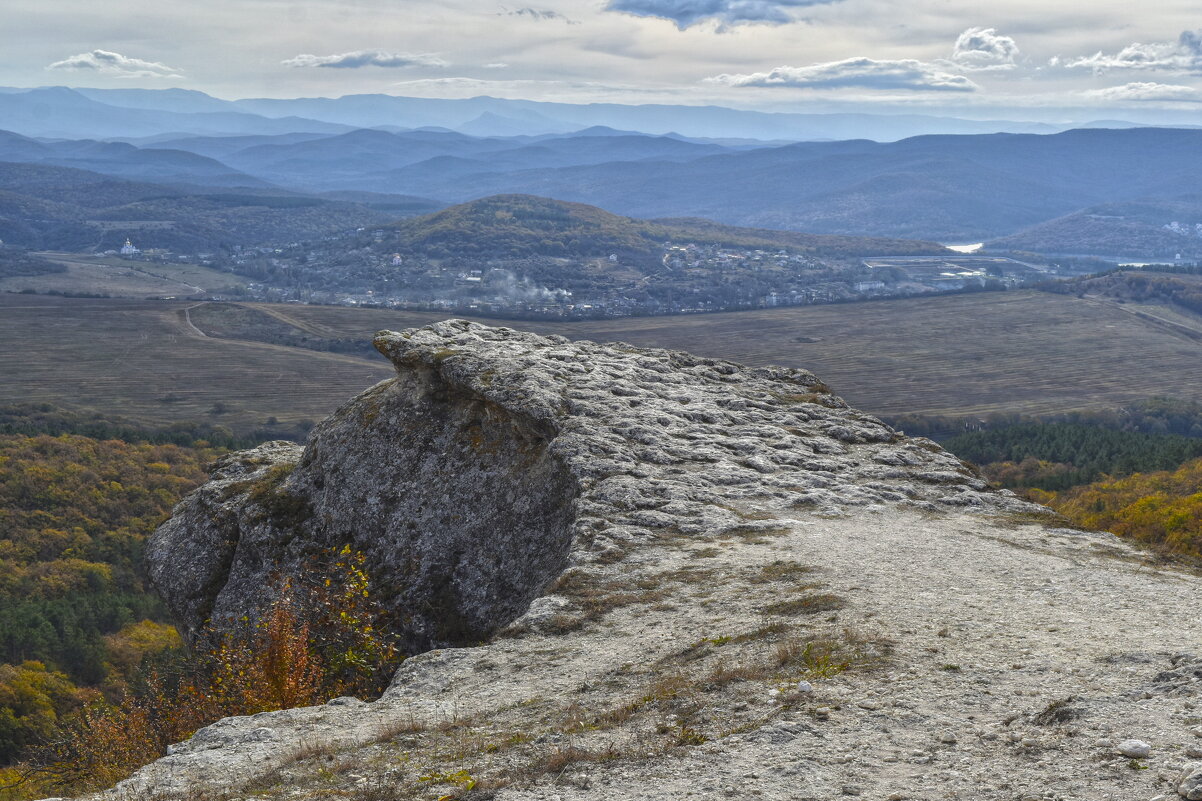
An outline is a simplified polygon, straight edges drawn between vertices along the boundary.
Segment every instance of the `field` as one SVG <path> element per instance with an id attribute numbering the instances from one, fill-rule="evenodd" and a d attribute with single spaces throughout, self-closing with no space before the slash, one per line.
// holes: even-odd
<path id="1" fill-rule="evenodd" d="M 181 264 L 162 264 L 111 257 L 49 252 L 35 254 L 66 266 L 67 272 L 44 275 L 0 278 L 0 292 L 17 292 L 31 290 L 39 293 L 54 292 L 140 298 L 186 297 L 244 284 L 245 279 L 197 265 Z"/>
<path id="2" fill-rule="evenodd" d="M 1179 320 L 1161 320 L 1105 300 L 1022 291 L 678 317 L 635 318 L 574 324 L 490 322 L 565 336 L 681 349 L 751 364 L 775 363 L 809 368 L 853 404 L 873 413 L 973 414 L 1007 410 L 1032 414 L 1107 408 L 1158 394 L 1202 401 L 1202 341 Z M 0 404 L 34 400 L 154 421 L 203 420 L 246 429 L 274 416 L 282 422 L 321 418 L 345 399 L 389 375 L 392 369 L 380 358 L 322 351 L 324 341 L 367 340 L 377 329 L 413 327 L 439 319 L 441 315 L 316 306 L 244 304 L 255 313 L 243 315 L 236 306 L 193 314 L 196 303 L 0 295 Z M 239 331 L 242 318 L 255 322 Z M 307 342 L 305 347 L 272 343 Z"/>
<path id="3" fill-rule="evenodd" d="M 575 338 L 625 341 L 637 345 L 675 348 L 756 365 L 775 363 L 810 369 L 854 405 L 877 414 L 923 413 L 964 414 L 1009 411 L 1034 414 L 1109 407 L 1159 394 L 1202 401 L 1202 343 L 1161 308 L 1165 321 L 1139 316 L 1110 301 L 1025 291 L 1014 291 L 691 316 L 634 318 L 575 324 L 500 323 Z M 377 328 L 418 326 L 438 316 L 311 306 L 274 307 L 303 326 L 337 337 L 367 336 Z"/>
<path id="4" fill-rule="evenodd" d="M 0 405 L 35 401 L 156 423 L 204 421 L 243 430 L 263 425 L 273 415 L 283 424 L 320 419 L 352 395 L 394 373 L 382 357 L 372 360 L 261 343 L 224 340 L 202 336 L 185 318 L 189 303 L 104 299 L 80 299 L 0 294 Z"/>

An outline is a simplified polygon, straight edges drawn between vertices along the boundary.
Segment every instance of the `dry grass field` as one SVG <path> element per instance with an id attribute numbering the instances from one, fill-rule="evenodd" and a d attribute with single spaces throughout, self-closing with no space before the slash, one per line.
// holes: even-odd
<path id="1" fill-rule="evenodd" d="M 873 413 L 975 414 L 1001 410 L 1035 414 L 1110 407 L 1155 395 L 1202 400 L 1202 343 L 1168 322 L 1142 318 L 1109 301 L 1026 291 L 1013 291 L 691 316 L 639 318 L 572 324 L 500 323 L 575 338 L 626 341 L 636 345 L 674 348 L 755 365 L 775 363 L 810 369 L 850 402 Z M 273 307 L 299 325 L 332 336 L 369 336 L 375 329 L 422 325 L 439 315 L 318 307 Z"/>
<path id="2" fill-rule="evenodd" d="M 0 278 L 0 292 L 17 292 L 31 290 L 39 293 L 58 292 L 140 298 L 185 297 L 244 284 L 246 279 L 197 265 L 181 264 L 161 264 L 110 257 L 67 253 L 43 252 L 36 255 L 67 266 L 67 272 L 44 275 Z"/>
<path id="3" fill-rule="evenodd" d="M 253 342 L 233 341 L 204 337 L 189 325 L 184 313 L 188 303 L 106 299 L 98 300 L 0 294 L 0 405 L 36 401 L 156 423 L 206 421 L 243 431 L 261 425 L 273 415 L 282 423 L 320 419 L 359 391 L 393 374 L 392 368 L 382 358 L 371 360 Z"/>
<path id="4" fill-rule="evenodd" d="M 675 348 L 752 364 L 776 363 L 809 368 L 856 406 L 878 414 L 973 414 L 1007 410 L 1034 414 L 1109 407 L 1159 394 L 1202 401 L 1202 341 L 1172 322 L 1135 314 L 1109 301 L 1023 291 L 677 317 L 639 318 L 574 324 L 481 321 L 582 338 Z M 134 300 L 87 300 L 0 294 L 0 404 L 36 400 L 158 422 L 204 420 L 245 430 L 275 416 L 282 422 L 321 418 L 342 401 L 392 373 L 385 361 L 259 342 L 263 319 L 240 340 L 205 336 L 184 311 L 195 303 Z M 377 329 L 412 327 L 440 319 L 442 315 L 295 305 L 246 304 L 279 322 L 280 330 L 331 338 L 369 338 Z"/>

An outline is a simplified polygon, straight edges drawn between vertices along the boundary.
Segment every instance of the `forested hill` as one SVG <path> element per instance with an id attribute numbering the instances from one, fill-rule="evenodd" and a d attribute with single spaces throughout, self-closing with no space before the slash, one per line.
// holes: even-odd
<path id="1" fill-rule="evenodd" d="M 395 223 L 396 240 L 385 243 L 402 251 L 436 257 L 517 258 L 536 256 L 591 258 L 614 254 L 637 263 L 659 261 L 663 244 L 667 241 L 806 252 L 818 255 L 930 255 L 945 252 L 937 243 L 911 240 L 812 235 L 791 232 L 734 227 L 700 219 L 643 220 L 616 215 L 593 206 L 528 195 L 497 195 L 455 206 L 421 217 Z"/>
<path id="2" fill-rule="evenodd" d="M 265 245 L 312 239 L 388 220 L 385 214 L 362 204 L 318 198 L 277 190 L 208 189 L 131 181 L 69 167 L 0 162 L 0 238 L 7 244 L 35 250 L 99 250 L 119 248 L 126 237 L 132 237 L 141 248 L 162 248 L 187 253 L 227 249 L 233 245 Z"/>

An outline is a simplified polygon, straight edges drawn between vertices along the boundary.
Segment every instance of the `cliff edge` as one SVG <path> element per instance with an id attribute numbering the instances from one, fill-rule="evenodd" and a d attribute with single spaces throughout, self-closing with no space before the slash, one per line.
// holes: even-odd
<path id="1" fill-rule="evenodd" d="M 1059 528 L 1046 511 L 989 489 L 974 471 L 933 443 L 905 437 L 842 402 L 805 370 L 755 369 L 676 352 L 580 342 L 449 321 L 376 339 L 399 373 L 337 410 L 303 446 L 275 442 L 222 460 L 209 483 L 187 498 L 147 546 L 152 580 L 190 637 L 204 624 L 253 615 L 271 601 L 275 581 L 322 549 L 347 545 L 368 555 L 374 579 L 402 620 L 409 658 L 383 697 L 223 720 L 206 728 L 105 795 L 108 799 L 147 798 L 540 799 L 566 801 L 702 798 L 1073 801 L 1167 797 L 1202 800 L 1202 622 L 1196 614 L 1202 578 L 1149 559 L 1110 535 Z"/>
<path id="2" fill-rule="evenodd" d="M 209 483 L 186 499 L 146 546 L 150 577 L 190 637 L 210 618 L 215 624 L 253 614 L 271 600 L 280 576 L 296 572 L 314 552 L 346 545 L 365 554 L 397 617 L 405 620 L 404 645 L 409 652 L 480 641 L 521 615 L 568 566 L 613 561 L 638 544 L 666 537 L 710 536 L 761 525 L 744 507 L 815 510 L 821 514 L 897 503 L 915 508 L 1024 508 L 1014 497 L 991 492 L 973 470 L 929 441 L 906 439 L 872 417 L 850 408 L 805 370 L 752 368 L 684 353 L 570 341 L 454 320 L 403 333 L 380 332 L 375 346 L 395 364 L 399 376 L 369 389 L 318 426 L 305 447 L 278 442 L 224 458 Z"/>

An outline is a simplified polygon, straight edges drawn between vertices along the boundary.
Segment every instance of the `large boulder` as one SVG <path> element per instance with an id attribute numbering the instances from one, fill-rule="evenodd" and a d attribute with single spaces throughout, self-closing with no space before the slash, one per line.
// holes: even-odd
<path id="1" fill-rule="evenodd" d="M 1009 495 L 991 492 L 973 470 L 929 441 L 908 439 L 836 398 L 809 371 L 781 368 L 751 368 L 677 352 L 581 342 L 452 320 L 419 329 L 379 333 L 374 344 L 395 364 L 398 375 L 353 399 L 315 429 L 305 447 L 276 441 L 219 461 L 210 481 L 185 499 L 146 545 L 151 581 L 191 638 L 206 624 L 252 618 L 274 600 L 281 578 L 300 572 L 314 554 L 347 546 L 365 554 L 379 595 L 395 614 L 407 650 L 478 642 L 524 613 L 568 565 L 620 559 L 633 541 L 656 537 L 701 535 L 768 525 L 742 508 L 746 500 L 811 514 L 900 503 L 922 507 L 1026 507 Z"/>

